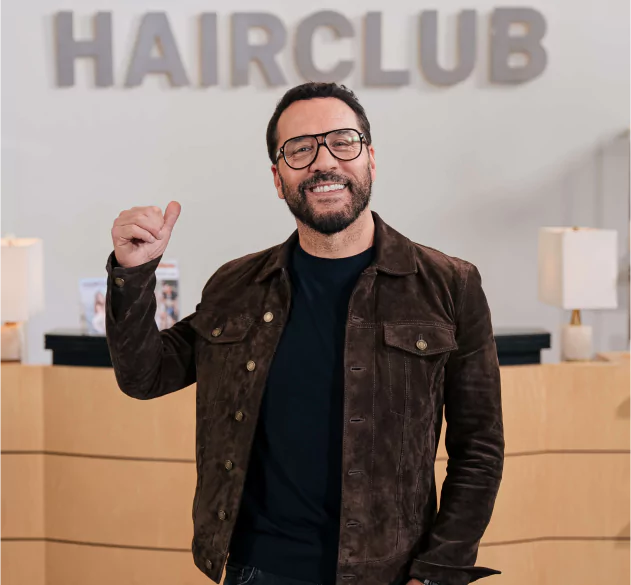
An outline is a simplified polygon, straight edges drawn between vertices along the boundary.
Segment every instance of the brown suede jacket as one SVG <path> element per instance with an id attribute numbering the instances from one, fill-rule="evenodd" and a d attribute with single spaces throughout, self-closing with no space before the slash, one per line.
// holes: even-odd
<path id="1" fill-rule="evenodd" d="M 475 265 L 408 240 L 372 212 L 375 223 L 375 260 L 359 277 L 349 303 L 345 343 L 343 465 L 337 585 L 386 585 L 398 579 L 427 578 L 449 585 L 463 585 L 500 571 L 475 565 L 479 544 L 490 520 L 503 472 L 504 444 L 499 366 L 488 304 Z M 299 235 L 296 229 L 285 243 L 226 263 L 207 282 L 195 311 L 167 330 L 159 331 L 155 323 L 155 270 L 161 258 L 127 270 L 117 265 L 113 252 L 107 262 L 108 279 L 106 333 L 117 381 L 123 393 L 138 399 L 154 399 L 196 383 L 196 455 L 198 480 L 192 509 L 194 532 L 192 551 L 196 566 L 216 583 L 220 582 L 240 502 L 267 374 L 290 310 L 291 292 L 287 269 L 288 251 Z M 443 484 L 438 512 L 434 466 L 445 409 L 448 474 Z"/>

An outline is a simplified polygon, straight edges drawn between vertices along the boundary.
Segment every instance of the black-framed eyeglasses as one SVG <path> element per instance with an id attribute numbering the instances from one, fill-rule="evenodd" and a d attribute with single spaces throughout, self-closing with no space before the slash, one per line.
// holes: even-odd
<path id="1" fill-rule="evenodd" d="M 294 170 L 299 170 L 307 167 L 315 161 L 318 155 L 320 147 L 324 145 L 334 158 L 345 161 L 353 160 L 360 156 L 365 138 L 364 134 L 355 129 L 345 128 L 312 135 L 304 135 L 292 138 L 286 141 L 276 154 L 276 163 L 282 155 L 287 165 Z M 317 139 L 323 137 L 322 143 Z"/>

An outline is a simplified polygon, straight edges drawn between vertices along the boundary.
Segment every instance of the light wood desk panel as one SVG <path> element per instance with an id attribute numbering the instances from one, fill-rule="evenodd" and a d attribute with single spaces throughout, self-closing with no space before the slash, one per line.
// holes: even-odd
<path id="1" fill-rule="evenodd" d="M 191 509 L 195 483 L 194 442 L 195 420 L 195 386 L 150 402 L 128 398 L 117 387 L 112 369 L 2 365 L 2 577 L 7 585 L 138 584 L 206 583 L 210 581 L 194 567 L 190 550 L 192 531 Z M 502 387 L 506 450 L 504 477 L 491 523 L 482 542 L 478 563 L 503 570 L 503 575 L 489 578 L 484 583 L 522 585 L 590 584 L 595 576 L 616 584 L 629 582 L 629 354 L 619 354 L 597 363 L 502 367 Z M 446 457 L 442 437 L 435 471 L 439 487 L 444 479 Z"/>
<path id="2" fill-rule="evenodd" d="M 3 540 L 1 544 L 1 582 L 7 585 L 45 585 L 52 582 L 46 575 L 46 549 L 48 545 L 44 540 L 30 541 L 9 541 Z"/>
<path id="3" fill-rule="evenodd" d="M 112 369 L 55 366 L 46 369 L 44 373 L 45 395 L 45 432 L 47 449 L 56 452 L 133 457 L 152 459 L 171 459 L 193 461 L 195 456 L 195 385 L 157 399 L 143 401 L 126 396 L 118 387 Z"/>
<path id="4" fill-rule="evenodd" d="M 196 479 L 195 464 L 167 463 L 156 464 L 150 461 L 128 461 L 49 456 L 46 468 L 46 530 L 49 537 L 78 541 L 111 543 L 124 546 L 146 546 L 154 548 L 190 548 L 192 536 L 192 508 Z"/>

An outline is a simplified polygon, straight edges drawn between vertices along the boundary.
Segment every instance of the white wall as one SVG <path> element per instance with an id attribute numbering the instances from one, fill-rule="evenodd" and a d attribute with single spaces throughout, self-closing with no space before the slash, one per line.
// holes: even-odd
<path id="1" fill-rule="evenodd" d="M 430 4 L 399 0 L 385 4 L 376 0 L 321 4 L 310 10 L 305 3 L 261 2 L 155 1 L 32 0 L 4 3 L 2 23 L 2 196 L 2 233 L 43 238 L 45 246 L 46 313 L 31 322 L 28 362 L 48 363 L 51 355 L 43 349 L 43 334 L 55 328 L 79 327 L 78 278 L 102 276 L 111 245 L 110 228 L 119 211 L 137 205 L 166 205 L 172 198 L 182 202 L 182 213 L 165 257 L 181 261 L 183 314 L 192 312 L 207 278 L 226 260 L 282 242 L 296 225 L 274 188 L 265 149 L 265 129 L 276 102 L 289 86 L 303 82 L 293 68 L 291 40 L 280 61 L 288 79 L 288 87 L 268 88 L 254 66 L 249 88 L 229 87 L 228 19 L 232 12 L 267 10 L 282 18 L 291 36 L 301 19 L 319 9 L 337 9 L 353 22 L 358 39 L 336 42 L 320 49 L 319 66 L 332 65 L 335 54 L 356 59 L 355 71 L 345 82 L 357 92 L 371 120 L 378 170 L 372 206 L 390 224 L 414 240 L 474 262 L 480 269 L 496 326 L 540 326 L 555 333 L 554 349 L 543 354 L 546 361 L 558 360 L 557 331 L 570 314 L 540 304 L 536 297 L 537 230 L 541 226 L 579 224 L 620 229 L 621 265 L 628 246 L 628 138 L 618 137 L 629 125 L 629 6 L 627 0 L 532 0 L 527 3 L 446 0 Z M 191 81 L 197 84 L 197 16 L 202 12 L 218 12 L 220 52 L 219 87 L 170 89 L 164 80 L 150 77 L 136 89 L 122 87 L 139 19 L 145 12 L 166 10 Z M 487 81 L 488 19 L 494 7 L 523 6 L 535 7 L 546 17 L 548 64 L 543 75 L 523 86 L 491 86 Z M 443 89 L 429 86 L 422 78 L 417 65 L 417 16 L 422 9 L 439 9 L 439 26 L 452 25 L 460 9 L 478 9 L 479 53 L 474 74 L 459 86 Z M 52 15 L 59 10 L 75 11 L 75 35 L 89 35 L 92 15 L 99 10 L 113 11 L 115 87 L 95 89 L 92 62 L 78 61 L 75 88 L 55 87 Z M 366 88 L 362 84 L 361 33 L 366 11 L 382 11 L 384 22 L 384 68 L 411 67 L 411 85 L 397 89 Z M 597 350 L 626 348 L 627 300 L 621 295 L 619 311 L 587 312 L 584 320 L 595 325 Z M 241 148 L 241 161 L 227 156 L 224 148 L 238 136 L 251 140 Z M 448 66 L 455 49 L 444 45 L 441 52 Z M 438 32 L 443 41 L 454 40 L 454 30 Z M 318 37 L 321 46 L 331 42 L 325 33 Z"/>

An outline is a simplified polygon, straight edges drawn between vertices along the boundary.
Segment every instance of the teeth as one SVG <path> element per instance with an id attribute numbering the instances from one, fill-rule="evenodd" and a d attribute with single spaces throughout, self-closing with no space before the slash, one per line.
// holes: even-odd
<path id="1" fill-rule="evenodd" d="M 340 190 L 344 188 L 346 186 L 342 184 L 331 184 L 333 185 L 329 185 L 319 186 L 314 188 L 311 190 L 315 193 L 322 193 L 336 190 Z"/>

